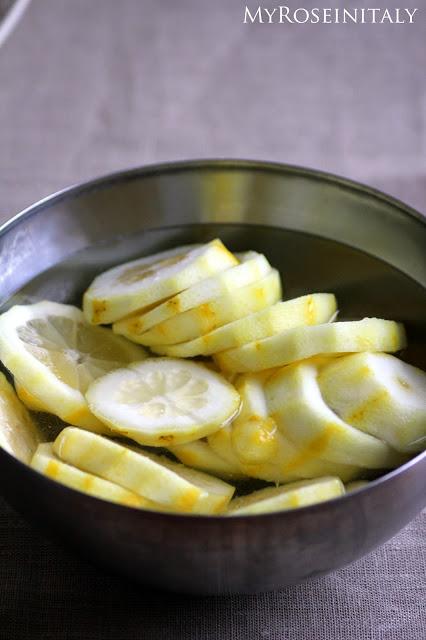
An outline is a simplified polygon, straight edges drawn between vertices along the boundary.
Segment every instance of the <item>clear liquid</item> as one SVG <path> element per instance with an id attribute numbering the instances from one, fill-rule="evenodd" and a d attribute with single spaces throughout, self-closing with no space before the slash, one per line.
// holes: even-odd
<path id="1" fill-rule="evenodd" d="M 426 289 L 385 262 L 337 242 L 304 233 L 266 226 L 229 224 L 198 224 L 155 229 L 117 238 L 110 242 L 96 245 L 79 252 L 35 278 L 12 296 L 7 305 L 30 303 L 45 299 L 80 305 L 83 292 L 97 274 L 119 263 L 180 245 L 207 241 L 219 236 L 232 251 L 255 250 L 265 254 L 272 265 L 280 271 L 282 277 L 284 300 L 313 292 L 330 292 L 336 295 L 340 308 L 339 319 L 359 319 L 369 316 L 396 320 L 404 323 L 408 333 L 409 347 L 401 356 L 409 362 L 426 370 Z M 57 418 L 43 414 L 35 414 L 47 439 L 52 439 L 63 425 Z"/>

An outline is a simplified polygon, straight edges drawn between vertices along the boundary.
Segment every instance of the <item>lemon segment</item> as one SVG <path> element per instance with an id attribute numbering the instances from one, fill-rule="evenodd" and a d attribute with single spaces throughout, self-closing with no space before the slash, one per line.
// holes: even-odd
<path id="1" fill-rule="evenodd" d="M 340 479 L 331 477 L 325 477 L 314 480 L 310 480 L 292 483 L 286 486 L 272 487 L 256 491 L 251 494 L 237 498 L 232 501 L 227 513 L 231 516 L 242 515 L 252 515 L 287 510 L 310 505 L 326 501 L 340 496 L 345 493 L 345 489 Z"/>
<path id="2" fill-rule="evenodd" d="M 243 254 L 236 255 L 240 263 L 199 282 L 145 313 L 137 314 L 114 323 L 113 328 L 115 333 L 123 335 L 132 340 L 153 327 L 174 317 L 179 314 L 209 302 L 213 299 L 233 292 L 265 276 L 272 269 L 264 255 L 250 251 Z"/>
<path id="3" fill-rule="evenodd" d="M 275 270 L 271 270 L 266 276 L 250 284 L 211 300 L 211 301 L 179 314 L 168 320 L 159 324 L 137 337 L 138 343 L 150 346 L 154 352 L 164 355 L 164 345 L 168 345 L 188 341 L 200 336 L 204 336 L 216 328 L 265 308 L 277 302 L 281 296 L 281 285 L 279 273 Z"/>
<path id="4" fill-rule="evenodd" d="M 336 299 L 334 295 L 318 293 L 304 296 L 295 299 L 277 303 L 262 310 L 224 325 L 202 336 L 189 341 L 174 345 L 166 346 L 161 350 L 162 354 L 174 357 L 192 357 L 200 355 L 210 355 L 278 334 L 298 326 L 317 324 L 330 321 L 336 310 Z"/>
<path id="5" fill-rule="evenodd" d="M 40 441 L 40 437 L 36 426 L 27 410 L 17 396 L 13 388 L 4 375 L 0 372 L 0 447 L 22 462 L 29 463 Z"/>
<path id="6" fill-rule="evenodd" d="M 318 374 L 316 366 L 302 362 L 296 365 L 284 368 L 269 379 L 264 386 L 270 414 L 276 422 L 280 431 L 286 438 L 302 448 L 315 443 L 318 457 L 331 462 L 353 465 L 374 469 L 393 468 L 401 462 L 401 456 L 386 443 L 373 436 L 352 427 L 341 419 L 328 406 L 322 397 L 317 378 Z"/>
<path id="7" fill-rule="evenodd" d="M 222 478 L 239 479 L 246 477 L 242 472 L 238 465 L 233 465 L 215 453 L 207 441 L 199 440 L 187 443 L 168 448 L 178 460 L 187 466 Z"/>
<path id="8" fill-rule="evenodd" d="M 91 411 L 115 433 L 128 437 L 141 444 L 156 446 L 169 446 L 192 441 L 210 434 L 219 429 L 233 418 L 239 410 L 240 398 L 236 390 L 224 377 L 201 364 L 185 360 L 161 358 L 149 358 L 141 362 L 132 364 L 128 368 L 116 370 L 97 380 L 90 386 L 86 396 Z"/>
<path id="9" fill-rule="evenodd" d="M 140 347 L 125 340 L 108 329 L 90 326 L 85 322 L 82 312 L 74 306 L 44 301 L 33 305 L 15 306 L 0 316 L 0 358 L 16 379 L 22 396 L 34 407 L 53 413 L 66 422 L 92 430 L 105 433 L 107 429 L 89 410 L 84 394 L 92 381 L 110 371 L 134 361 L 139 361 L 146 357 L 146 352 Z"/>
<path id="10" fill-rule="evenodd" d="M 344 421 L 361 430 L 384 440 L 399 451 L 409 453 L 421 452 L 426 446 L 426 373 L 406 363 L 391 355 L 379 353 L 362 353 L 343 357 L 328 365 L 320 372 L 319 381 L 321 391 L 326 402 Z"/>
<path id="11" fill-rule="evenodd" d="M 351 352 L 377 351 L 392 352 L 397 351 L 406 346 L 406 338 L 403 326 L 396 322 L 372 318 L 367 318 L 360 321 L 339 322 L 293 328 L 280 334 L 244 345 L 215 355 L 216 361 L 221 369 L 239 372 L 259 371 L 264 369 L 281 366 L 319 355 L 341 354 Z"/>
<path id="12" fill-rule="evenodd" d="M 62 461 L 54 454 L 53 450 L 52 443 L 40 444 L 31 461 L 31 467 L 50 478 L 73 489 L 92 496 L 127 506 L 155 510 L 165 510 L 163 506 L 146 499 L 129 490 L 125 489 L 118 485 L 81 470 Z"/>
<path id="13" fill-rule="evenodd" d="M 221 480 L 211 477 L 206 474 L 188 469 L 177 463 L 170 462 L 162 457 L 135 450 L 112 441 L 102 436 L 68 426 L 60 433 L 54 444 L 54 451 L 60 459 L 83 470 L 115 483 L 141 496 L 175 511 L 187 513 L 216 513 L 224 509 L 233 495 L 234 488 Z"/>
<path id="14" fill-rule="evenodd" d="M 229 252 L 220 240 L 216 239 L 204 245 L 192 245 L 179 247 L 116 266 L 96 277 L 85 293 L 83 299 L 83 311 L 88 322 L 92 324 L 106 324 L 117 321 L 134 312 L 169 298 L 200 281 L 239 263 L 237 258 Z"/>

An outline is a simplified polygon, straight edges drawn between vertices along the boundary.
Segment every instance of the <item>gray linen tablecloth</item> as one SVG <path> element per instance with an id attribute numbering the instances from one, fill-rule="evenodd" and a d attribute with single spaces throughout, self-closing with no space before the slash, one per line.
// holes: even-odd
<path id="1" fill-rule="evenodd" d="M 120 168 L 171 159 L 222 156 L 270 159 L 317 167 L 358 179 L 385 190 L 425 212 L 426 206 L 426 80 L 425 9 L 413 25 L 243 25 L 244 1 L 224 0 L 34 0 L 26 16 L 0 52 L 0 221 L 48 193 L 77 181 Z M 307 640 L 314 638 L 364 640 L 425 640 L 426 515 L 420 515 L 400 534 L 370 556 L 326 578 L 272 594 L 225 598 L 192 598 L 145 591 L 92 568 L 47 541 L 0 502 L 0 638 L 84 639 L 161 638 Z M 339 6 L 338 2 L 288 2 L 292 7 Z M 415 2 L 375 2 L 378 7 L 415 7 Z M 362 0 L 345 6 L 370 6 Z"/>

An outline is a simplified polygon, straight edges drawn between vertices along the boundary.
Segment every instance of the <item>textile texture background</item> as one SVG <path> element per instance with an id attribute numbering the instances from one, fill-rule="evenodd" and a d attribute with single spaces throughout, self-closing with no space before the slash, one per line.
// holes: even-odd
<path id="1" fill-rule="evenodd" d="M 426 212 L 426 151 L 425 10 L 414 25 L 243 25 L 243 1 L 230 0 L 34 0 L 20 25 L 0 50 L 0 221 L 56 189 L 117 169 L 159 161 L 199 157 L 247 157 L 305 165 L 345 175 L 384 190 Z M 5 504 L 0 501 L 0 640 L 114 639 L 281 640 L 424 640 L 426 599 L 426 514 L 420 514 L 403 532 L 368 557 L 327 577 L 283 591 L 256 596 L 197 598 L 148 591 L 103 573 L 70 555 L 37 533 Z M 390 0 L 374 6 L 416 6 L 415 2 Z M 339 2 L 304 1 L 303 6 L 338 6 Z"/>

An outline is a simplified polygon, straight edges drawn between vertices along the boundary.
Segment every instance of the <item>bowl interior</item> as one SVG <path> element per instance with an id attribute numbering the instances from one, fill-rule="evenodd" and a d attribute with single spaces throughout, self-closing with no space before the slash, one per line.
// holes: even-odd
<path id="1" fill-rule="evenodd" d="M 271 264 L 279 270 L 282 276 L 284 295 L 286 299 L 314 292 L 333 292 L 339 301 L 339 319 L 360 319 L 364 317 L 381 317 L 403 322 L 408 330 L 409 348 L 401 355 L 408 361 L 426 369 L 426 291 L 422 286 L 400 271 L 381 260 L 344 244 L 303 232 L 259 225 L 206 223 L 154 229 L 101 242 L 80 251 L 36 277 L 12 296 L 6 306 L 48 299 L 81 305 L 82 294 L 94 276 L 103 270 L 123 261 L 182 244 L 207 241 L 219 236 L 231 250 L 238 251 L 253 249 L 266 254 Z M 52 438 L 61 426 L 59 421 L 52 423 L 51 417 L 39 416 L 40 424 Z"/>

